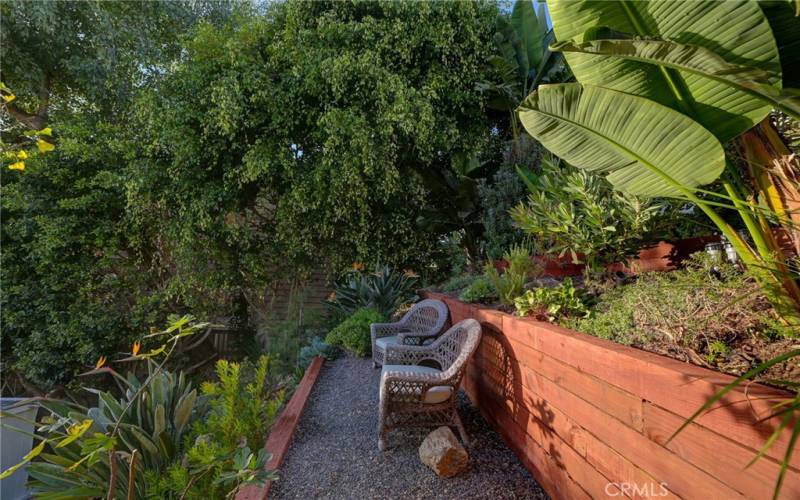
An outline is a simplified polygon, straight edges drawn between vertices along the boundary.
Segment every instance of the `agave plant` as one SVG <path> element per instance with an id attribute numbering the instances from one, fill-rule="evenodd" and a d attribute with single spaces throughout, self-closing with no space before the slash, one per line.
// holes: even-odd
<path id="1" fill-rule="evenodd" d="M 150 362 L 150 383 L 143 387 L 143 381 L 131 373 L 125 378 L 117 376 L 126 389 L 124 397 L 118 399 L 108 392 L 88 389 L 99 397 L 97 406 L 88 408 L 73 403 L 46 399 L 38 401 L 50 414 L 42 420 L 39 432 L 44 434 L 53 445 L 38 456 L 43 460 L 30 463 L 28 469 L 30 477 L 29 488 L 40 498 L 92 498 L 105 495 L 113 486 L 116 498 L 125 498 L 130 490 L 138 499 L 145 496 L 144 486 L 136 470 L 163 470 L 179 456 L 182 440 L 189 427 L 197 399 L 197 392 L 183 375 L 162 371 L 154 374 L 155 364 Z M 118 427 L 116 435 L 111 437 L 114 427 Z"/>
<path id="2" fill-rule="evenodd" d="M 410 273 L 399 272 L 387 266 L 376 266 L 375 272 L 371 273 L 354 270 L 349 273 L 344 280 L 336 285 L 334 297 L 326 302 L 328 306 L 337 311 L 349 316 L 359 309 L 366 308 L 375 309 L 388 318 L 397 308 L 415 299 L 414 290 L 417 284 L 417 278 Z"/>

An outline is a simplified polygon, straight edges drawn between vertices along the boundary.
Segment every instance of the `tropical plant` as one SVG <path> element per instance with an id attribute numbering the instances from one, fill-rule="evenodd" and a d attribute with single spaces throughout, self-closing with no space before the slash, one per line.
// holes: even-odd
<path id="1" fill-rule="evenodd" d="M 98 407 L 86 408 L 76 403 L 39 398 L 38 403 L 50 412 L 39 429 L 46 437 L 33 436 L 42 441 L 26 458 L 27 462 L 40 455 L 44 461 L 30 464 L 29 471 L 33 490 L 43 493 L 59 493 L 69 497 L 88 498 L 100 496 L 106 491 L 111 496 L 144 498 L 144 485 L 136 472 L 138 467 L 162 470 L 176 457 L 197 399 L 197 394 L 182 374 L 175 375 L 165 371 L 164 367 L 180 340 L 206 328 L 209 324 L 196 322 L 189 316 L 174 319 L 165 330 L 147 335 L 146 339 L 166 337 L 166 341 L 150 351 L 141 352 L 141 343 L 135 342 L 129 356 L 119 361 L 147 360 L 148 375 L 142 382 L 133 374 L 123 377 L 106 365 L 107 357 L 100 357 L 95 368 L 85 374 L 110 373 L 119 384 L 125 396 L 118 400 L 109 392 L 88 389 L 98 395 Z M 1 479 L 23 464 L 19 464 L 2 473 Z M 52 453 L 43 453 L 46 445 L 51 445 Z"/>
<path id="2" fill-rule="evenodd" d="M 376 310 L 368 308 L 364 308 L 358 310 L 336 327 L 329 332 L 325 339 L 327 343 L 344 348 L 357 356 L 367 356 L 371 351 L 371 340 L 370 325 L 373 323 L 380 323 L 386 321 L 387 316 Z"/>
<path id="3" fill-rule="evenodd" d="M 678 197 L 696 204 L 730 241 L 746 265 L 760 269 L 759 282 L 786 321 L 799 322 L 800 289 L 787 272 L 777 245 L 772 239 L 763 209 L 740 193 L 736 180 L 740 173 L 730 166 L 722 183 L 726 193 L 707 193 L 718 201 L 700 199 L 700 187 L 717 179 L 726 169 L 726 159 L 721 143 L 736 137 L 766 117 L 772 105 L 796 116 L 798 99 L 791 90 L 781 89 L 781 64 L 797 58 L 789 33 L 796 32 L 799 19 L 778 21 L 788 3 L 764 10 L 754 1 L 642 2 L 556 0 L 549 3 L 557 42 L 551 49 L 564 52 L 579 83 L 541 87 L 520 106 L 520 118 L 528 131 L 551 151 L 580 168 L 603 173 L 614 188 L 634 195 Z M 737 209 L 755 244 L 753 250 L 713 208 L 720 205 Z M 797 84 L 788 72 L 784 87 Z"/>
<path id="4" fill-rule="evenodd" d="M 584 290 L 575 288 L 570 277 L 566 277 L 562 283 L 554 287 L 541 287 L 528 290 L 514 300 L 514 305 L 519 316 L 531 316 L 548 321 L 554 321 L 562 316 L 585 317 L 589 315 L 590 311 L 587 305 L 588 299 Z"/>
<path id="5" fill-rule="evenodd" d="M 554 40 L 553 31 L 547 27 L 546 7 L 544 2 L 539 2 L 537 13 L 531 0 L 515 0 L 510 15 L 502 14 L 497 17 L 494 38 L 496 53 L 489 60 L 490 65 L 498 73 L 499 81 L 490 81 L 480 82 L 477 88 L 486 95 L 488 107 L 509 113 L 512 136 L 514 142 L 513 147 L 519 147 L 518 141 L 522 132 L 515 110 L 519 104 L 540 83 L 549 83 L 567 81 L 570 75 L 562 54 L 552 52 L 548 46 Z"/>
<path id="6" fill-rule="evenodd" d="M 587 271 L 595 273 L 603 271 L 607 264 L 624 261 L 628 258 L 636 255 L 645 242 L 649 240 L 658 226 L 660 217 L 667 206 L 648 199 L 617 191 L 601 176 L 574 167 L 566 163 L 542 158 L 540 173 L 522 173 L 530 192 L 527 202 L 518 205 L 510 211 L 511 217 L 519 227 L 538 242 L 543 252 L 561 255 L 569 254 L 574 264 L 587 263 Z"/>
<path id="7" fill-rule="evenodd" d="M 44 460 L 31 463 L 28 468 L 31 479 L 29 487 L 38 494 L 68 493 L 76 497 L 100 496 L 114 483 L 121 498 L 129 491 L 135 491 L 137 498 L 144 498 L 144 486 L 140 476 L 129 474 L 130 469 L 164 470 L 178 456 L 196 406 L 197 392 L 186 379 L 183 373 L 175 374 L 165 371 L 155 373 L 156 365 L 151 360 L 148 364 L 150 383 L 146 386 L 132 373 L 118 379 L 125 389 L 125 397 L 117 400 L 110 392 L 96 391 L 99 406 L 88 408 L 65 402 L 46 400 L 39 402 L 50 413 L 38 430 L 54 442 L 59 441 L 52 448 L 52 453 L 43 453 L 39 456 Z M 119 430 L 116 437 L 108 435 L 116 426 Z M 69 468 L 69 474 L 64 473 L 64 468 Z"/>
<path id="8" fill-rule="evenodd" d="M 463 290 L 459 296 L 459 300 L 469 303 L 473 303 L 477 302 L 482 303 L 497 297 L 497 292 L 493 284 L 485 277 L 479 277 Z"/>
<path id="9" fill-rule="evenodd" d="M 532 260 L 529 245 L 522 244 L 511 247 L 504 255 L 504 260 L 508 263 L 502 274 L 498 271 L 493 261 L 487 262 L 484 269 L 484 274 L 496 291 L 497 295 L 502 303 L 509 306 L 514 304 L 514 299 L 522 293 L 526 280 L 540 271 L 540 266 Z"/>
<path id="10" fill-rule="evenodd" d="M 336 285 L 333 296 L 325 303 L 332 309 L 346 315 L 352 315 L 360 308 L 371 308 L 388 317 L 399 307 L 415 298 L 414 291 L 417 285 L 417 278 L 413 273 L 396 271 L 388 266 L 376 266 L 375 272 L 366 272 L 361 269 L 354 269 L 347 274 L 344 280 Z"/>

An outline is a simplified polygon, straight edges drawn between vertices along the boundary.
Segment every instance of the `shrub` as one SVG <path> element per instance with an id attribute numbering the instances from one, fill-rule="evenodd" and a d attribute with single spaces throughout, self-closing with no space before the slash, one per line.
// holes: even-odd
<path id="1" fill-rule="evenodd" d="M 367 356 L 371 351 L 371 342 L 370 325 L 373 323 L 379 323 L 386 320 L 386 316 L 373 309 L 368 308 L 364 308 L 357 311 L 328 333 L 325 340 L 327 343 L 344 348 L 358 356 Z"/>
<path id="2" fill-rule="evenodd" d="M 470 303 L 481 302 L 486 302 L 497 297 L 497 291 L 489 280 L 484 277 L 479 277 L 472 282 L 461 294 L 459 297 L 461 301 Z"/>
<path id="3" fill-rule="evenodd" d="M 732 264 L 712 261 L 704 252 L 692 255 L 685 269 L 668 272 L 643 273 L 633 283 L 613 289 L 601 297 L 593 311 L 592 317 L 568 321 L 569 325 L 578 330 L 625 344 L 643 344 L 654 341 L 677 345 L 693 349 L 698 352 L 711 352 L 710 344 L 719 341 L 732 346 L 735 339 L 772 331 L 775 323 L 770 306 L 761 294 L 757 283 L 746 273 L 741 273 Z"/>
<path id="4" fill-rule="evenodd" d="M 608 263 L 623 261 L 628 257 L 636 255 L 655 228 L 655 220 L 664 207 L 658 203 L 615 191 L 606 179 L 580 169 L 544 158 L 542 162 L 542 171 L 527 178 L 530 194 L 527 203 L 521 203 L 511 210 L 511 217 L 521 229 L 542 243 L 545 252 L 561 255 L 570 254 L 574 263 L 581 263 L 578 254 L 582 254 L 590 271 L 600 270 Z"/>
<path id="5" fill-rule="evenodd" d="M 183 458 L 172 463 L 166 474 L 151 473 L 147 475 L 148 498 L 184 497 L 190 499 L 223 498 L 232 493 L 242 482 L 235 478 L 251 474 L 260 462 L 262 470 L 269 456 L 264 453 L 252 454 L 250 449 L 260 449 L 284 399 L 284 391 L 276 385 L 270 376 L 270 358 L 262 355 L 255 364 L 246 361 L 239 364 L 220 359 L 216 364 L 217 382 L 204 382 L 201 388 L 205 400 L 201 410 L 204 416 L 193 424 L 191 439 L 187 441 Z M 274 478 L 274 472 L 269 477 Z"/>
<path id="6" fill-rule="evenodd" d="M 515 298 L 514 303 L 519 316 L 532 316 L 549 321 L 553 321 L 557 318 L 564 316 L 588 316 L 590 311 L 587 306 L 587 298 L 584 290 L 574 288 L 571 278 L 567 277 L 560 285 L 550 288 L 542 287 L 526 291 L 522 296 Z"/>
<path id="7" fill-rule="evenodd" d="M 315 356 L 321 356 L 327 359 L 334 359 L 336 355 L 336 347 L 329 344 L 319 337 L 313 337 L 310 344 L 301 349 L 298 355 L 298 365 L 303 368 L 307 368 Z"/>
<path id="8" fill-rule="evenodd" d="M 415 298 L 414 291 L 417 285 L 417 277 L 409 273 L 403 273 L 392 269 L 388 266 L 382 267 L 378 266 L 373 274 L 355 269 L 348 274 L 345 280 L 336 285 L 334 297 L 326 303 L 336 312 L 352 315 L 360 308 L 371 308 L 388 317 L 399 307 Z"/>
<path id="9" fill-rule="evenodd" d="M 469 274 L 462 274 L 464 275 L 453 276 L 441 286 L 441 292 L 452 292 L 462 290 L 470 286 L 477 278 L 476 276 Z"/>
<path id="10" fill-rule="evenodd" d="M 534 263 L 531 257 L 529 249 L 523 245 L 515 245 L 504 254 L 504 259 L 508 262 L 508 266 L 502 274 L 498 273 L 492 261 L 488 262 L 485 267 L 485 276 L 493 285 L 501 302 L 506 305 L 513 305 L 514 299 L 522 293 L 526 281 L 531 275 L 536 274 L 540 271 L 538 264 Z"/>

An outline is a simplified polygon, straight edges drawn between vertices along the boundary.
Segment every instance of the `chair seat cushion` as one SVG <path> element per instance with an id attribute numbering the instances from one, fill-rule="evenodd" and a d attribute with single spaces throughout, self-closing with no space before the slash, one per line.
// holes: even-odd
<path id="1" fill-rule="evenodd" d="M 376 339 L 375 342 L 377 347 L 384 351 L 386 350 L 387 346 L 394 345 L 399 345 L 398 336 L 390 336 L 388 337 L 384 337 Z"/>
<path id="2" fill-rule="evenodd" d="M 441 403 L 448 400 L 452 394 L 453 388 L 449 386 L 435 386 L 428 389 L 423 399 L 423 403 L 432 404 Z M 382 369 L 382 373 L 389 371 L 400 371 L 412 374 L 437 374 L 442 372 L 437 369 L 425 366 L 409 365 L 384 365 Z"/>

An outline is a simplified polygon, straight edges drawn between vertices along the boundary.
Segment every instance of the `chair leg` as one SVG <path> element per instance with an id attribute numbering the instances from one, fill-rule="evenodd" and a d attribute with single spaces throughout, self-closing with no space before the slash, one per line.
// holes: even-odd
<path id="1" fill-rule="evenodd" d="M 453 420 L 462 440 L 465 447 L 469 447 L 470 443 L 469 438 L 466 432 L 457 410 L 453 409 Z"/>
<path id="2" fill-rule="evenodd" d="M 386 450 L 386 440 L 384 436 L 380 436 L 378 440 L 378 450 L 382 452 Z"/>
<path id="3" fill-rule="evenodd" d="M 380 452 L 385 451 L 386 447 L 386 439 L 387 431 L 384 423 L 385 419 L 385 410 L 383 406 L 379 407 L 378 424 L 378 448 Z"/>

